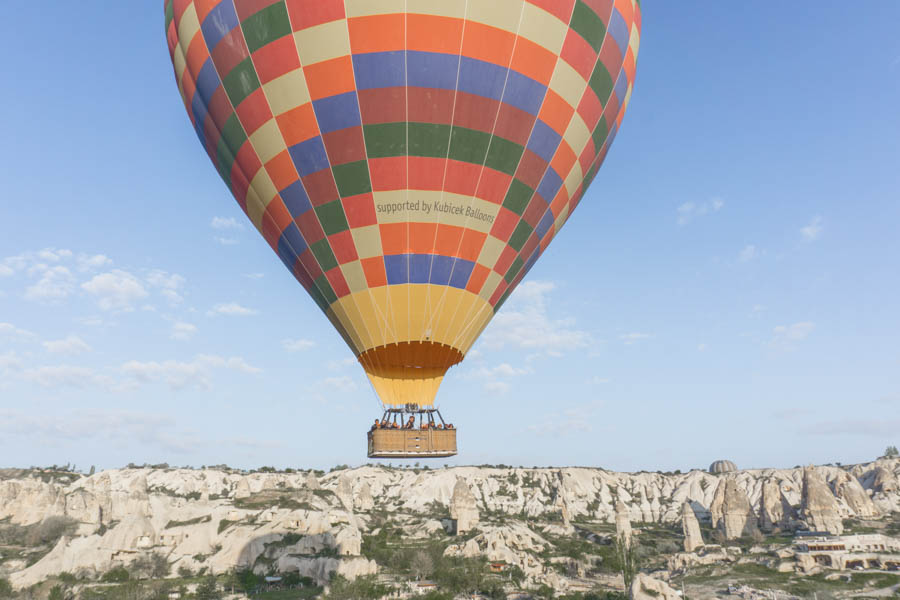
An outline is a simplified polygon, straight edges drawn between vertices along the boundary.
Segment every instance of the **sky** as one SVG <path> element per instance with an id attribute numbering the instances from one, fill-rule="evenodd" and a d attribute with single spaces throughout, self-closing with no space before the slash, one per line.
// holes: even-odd
<path id="1" fill-rule="evenodd" d="M 459 456 L 431 464 L 583 465 L 625 471 L 705 468 L 715 459 L 731 459 L 742 469 L 872 460 L 900 439 L 900 42 L 900 4 L 885 0 L 859 5 L 843 2 L 766 3 L 645 2 L 637 79 L 627 116 L 605 163 L 571 220 L 495 318 L 464 362 L 450 370 L 437 397 L 443 415 L 458 426 Z M 0 467 L 71 463 L 82 469 L 142 464 L 316 467 L 365 464 L 365 432 L 381 406 L 349 349 L 241 212 L 197 142 L 175 86 L 163 31 L 162 2 L 74 3 L 21 3 L 14 18 L 0 22 L 4 66 L 0 166 Z"/>

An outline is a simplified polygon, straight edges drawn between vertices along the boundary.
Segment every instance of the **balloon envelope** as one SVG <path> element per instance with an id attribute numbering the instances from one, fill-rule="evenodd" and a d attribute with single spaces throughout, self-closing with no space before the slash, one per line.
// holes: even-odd
<path id="1" fill-rule="evenodd" d="M 354 351 L 384 403 L 431 405 L 445 371 L 462 359 L 492 317 L 572 213 L 603 160 L 623 117 L 632 90 L 640 31 L 640 0 L 165 0 L 166 32 L 178 86 L 197 136 L 242 209 Z"/>

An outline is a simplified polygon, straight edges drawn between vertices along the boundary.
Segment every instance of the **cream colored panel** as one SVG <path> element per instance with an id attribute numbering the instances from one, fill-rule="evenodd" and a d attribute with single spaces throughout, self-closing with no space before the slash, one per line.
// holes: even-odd
<path id="1" fill-rule="evenodd" d="M 566 204 L 563 208 L 560 214 L 556 219 L 554 223 L 555 230 L 557 235 L 565 223 L 568 217 L 569 211 L 569 204 Z"/>
<path id="2" fill-rule="evenodd" d="M 629 45 L 634 55 L 635 59 L 637 58 L 640 44 L 640 32 L 636 24 L 632 24 L 632 29 L 630 34 Z"/>
<path id="3" fill-rule="evenodd" d="M 463 18 L 466 11 L 466 0 L 407 0 L 407 4 L 406 9 L 408 13 L 415 14 L 415 13 L 458 18 Z"/>
<path id="4" fill-rule="evenodd" d="M 192 1 L 183 14 L 177 26 L 179 40 L 183 40 L 185 47 L 193 40 L 195 34 L 201 29 L 195 6 Z"/>
<path id="5" fill-rule="evenodd" d="M 581 155 L 588 141 L 591 137 L 591 133 L 587 126 L 581 117 L 579 113 L 575 112 L 565 133 L 564 138 L 577 157 Z"/>
<path id="6" fill-rule="evenodd" d="M 339 301 L 332 304 L 329 308 L 333 313 L 335 317 L 341 324 L 346 333 L 350 338 L 354 351 L 358 354 L 362 352 L 363 345 L 357 330 L 358 323 L 353 319 L 352 315 L 347 312 L 348 305 Z"/>
<path id="7" fill-rule="evenodd" d="M 301 60 L 302 65 L 308 65 L 344 56 L 351 54 L 347 24 L 345 19 L 339 20 L 308 28 L 295 33 L 295 40 Z"/>
<path id="8" fill-rule="evenodd" d="M 354 17 L 395 13 L 401 13 L 406 9 L 405 0 L 345 0 L 346 13 L 348 17 Z"/>
<path id="9" fill-rule="evenodd" d="M 251 186 L 247 192 L 246 199 L 247 215 L 258 231 L 262 232 L 262 216 L 266 208 L 261 201 L 257 192 Z"/>
<path id="10" fill-rule="evenodd" d="M 558 55 L 561 50 L 568 31 L 567 25 L 554 16 L 533 4 L 525 2 L 523 21 L 518 34 L 538 44 L 548 50 Z"/>
<path id="11" fill-rule="evenodd" d="M 493 236 L 489 235 L 486 239 L 479 256 L 477 260 L 478 263 L 484 266 L 492 269 L 496 263 L 500 255 L 507 245 L 506 243 Z"/>
<path id="12" fill-rule="evenodd" d="M 570 198 L 574 195 L 579 185 L 583 182 L 584 178 L 580 162 L 577 159 L 564 182 L 567 192 Z"/>
<path id="13" fill-rule="evenodd" d="M 564 60 L 558 60 L 550 84 L 550 88 L 558 94 L 572 107 L 578 107 L 588 83 L 582 77 L 577 71 Z"/>
<path id="14" fill-rule="evenodd" d="M 488 25 L 514 33 L 517 32 L 524 0 L 469 0 L 467 20 L 474 21 Z"/>
<path id="15" fill-rule="evenodd" d="M 352 292 L 364 291 L 368 289 L 368 285 L 360 261 L 357 260 L 341 265 L 341 269 L 351 291 Z"/>
<path id="16" fill-rule="evenodd" d="M 310 102 L 310 98 L 306 81 L 301 69 L 295 69 L 263 85 L 263 90 L 273 114 L 276 116 Z"/>
<path id="17" fill-rule="evenodd" d="M 381 240 L 380 231 L 377 225 L 350 229 L 353 237 L 357 253 L 360 258 L 369 258 L 383 255 Z"/>
<path id="18" fill-rule="evenodd" d="M 182 85 L 182 80 L 186 66 L 186 59 L 179 43 L 175 46 L 173 54 L 173 64 L 176 76 L 176 80 L 180 89 Z"/>
<path id="19" fill-rule="evenodd" d="M 502 276 L 495 271 L 491 270 L 479 295 L 483 299 L 488 302 L 495 291 L 502 278 Z"/>
<path id="20" fill-rule="evenodd" d="M 261 162 L 265 164 L 287 148 L 283 137 L 274 119 L 270 119 L 252 134 L 248 137 L 252 146 L 256 152 Z"/>
<path id="21" fill-rule="evenodd" d="M 261 203 L 266 208 L 271 201 L 276 196 L 278 192 L 265 169 L 260 169 L 250 183 L 250 187 L 256 192 Z"/>

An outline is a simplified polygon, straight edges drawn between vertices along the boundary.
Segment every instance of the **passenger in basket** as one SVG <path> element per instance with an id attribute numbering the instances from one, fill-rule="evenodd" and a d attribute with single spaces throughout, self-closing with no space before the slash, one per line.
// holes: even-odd
<path id="1" fill-rule="evenodd" d="M 376 418 L 370 430 L 371 431 L 373 431 L 380 428 L 380 423 L 378 419 Z"/>

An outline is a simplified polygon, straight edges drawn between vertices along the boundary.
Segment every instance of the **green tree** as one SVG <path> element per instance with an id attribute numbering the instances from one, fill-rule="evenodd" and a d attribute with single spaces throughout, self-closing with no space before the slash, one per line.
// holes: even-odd
<path id="1" fill-rule="evenodd" d="M 328 595 L 324 597 L 327 600 L 377 600 L 385 596 L 390 592 L 389 588 L 377 582 L 375 576 L 367 576 L 357 577 L 355 580 L 351 581 L 340 575 L 334 574 L 330 582 Z"/>
<path id="2" fill-rule="evenodd" d="M 639 569 L 639 561 L 636 546 L 633 541 L 627 540 L 623 534 L 616 537 L 616 557 L 619 569 L 622 574 L 626 590 L 629 590 L 635 575 Z"/>
<path id="3" fill-rule="evenodd" d="M 128 581 L 130 578 L 130 572 L 123 567 L 118 567 L 108 571 L 101 577 L 101 581 L 107 583 L 122 583 Z"/>
<path id="4" fill-rule="evenodd" d="M 63 589 L 61 585 L 55 585 L 50 591 L 48 596 L 48 600 L 64 600 L 64 593 Z"/>
<path id="5" fill-rule="evenodd" d="M 14 596 L 13 591 L 11 586 L 9 582 L 4 578 L 0 578 L 0 598 L 10 598 Z"/>
<path id="6" fill-rule="evenodd" d="M 222 600 L 223 595 L 214 576 L 210 575 L 198 584 L 195 594 L 196 600 Z"/>
<path id="7" fill-rule="evenodd" d="M 887 447 L 884 453 L 884 457 L 891 458 L 895 458 L 900 456 L 900 452 L 895 444 Z"/>

